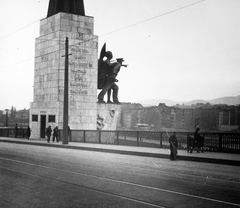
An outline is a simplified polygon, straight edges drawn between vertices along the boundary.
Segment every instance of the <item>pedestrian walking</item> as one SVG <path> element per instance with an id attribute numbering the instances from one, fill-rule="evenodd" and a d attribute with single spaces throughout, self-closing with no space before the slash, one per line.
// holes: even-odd
<path id="1" fill-rule="evenodd" d="M 18 136 L 18 124 L 16 122 L 15 129 L 15 138 L 19 137 Z"/>
<path id="2" fill-rule="evenodd" d="M 50 142 L 50 139 L 52 131 L 50 124 L 49 126 L 46 130 L 47 140 L 47 142 Z"/>
<path id="3" fill-rule="evenodd" d="M 31 134 L 31 130 L 29 126 L 27 128 L 27 137 L 29 141 L 29 139 Z"/>
<path id="4" fill-rule="evenodd" d="M 197 127 L 195 132 L 194 133 L 194 138 L 196 142 L 197 150 L 198 153 L 200 153 L 201 138 L 201 137 L 199 133 L 200 129 L 201 128 Z"/>
<path id="5" fill-rule="evenodd" d="M 53 131 L 53 141 L 54 143 L 56 137 L 56 141 L 59 142 L 59 136 L 58 138 L 59 134 L 58 126 L 56 126 Z"/>
<path id="6" fill-rule="evenodd" d="M 200 135 L 200 146 L 199 144 L 200 148 L 200 150 L 203 154 L 204 150 L 204 143 L 205 139 L 204 136 Z"/>
<path id="7" fill-rule="evenodd" d="M 176 160 L 177 151 L 178 145 L 178 141 L 176 136 L 176 132 L 173 132 L 173 135 L 169 137 L 170 149 L 170 160 Z"/>

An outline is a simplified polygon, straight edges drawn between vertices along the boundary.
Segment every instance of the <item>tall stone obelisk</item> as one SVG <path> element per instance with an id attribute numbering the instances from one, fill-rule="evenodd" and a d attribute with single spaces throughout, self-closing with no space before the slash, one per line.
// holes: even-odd
<path id="1" fill-rule="evenodd" d="M 50 0 L 49 4 L 48 15 L 46 19 L 41 20 L 40 27 L 40 37 L 36 39 L 35 48 L 35 62 L 34 85 L 34 99 L 30 106 L 30 126 L 32 130 L 32 138 L 41 138 L 45 137 L 45 128 L 50 125 L 53 127 L 57 126 L 61 129 L 63 125 L 63 106 L 64 84 L 65 56 L 65 40 L 67 36 L 69 40 L 69 53 L 72 53 L 69 57 L 69 108 L 68 112 L 69 118 L 69 126 L 73 129 L 84 129 L 88 130 L 97 129 L 97 79 L 98 47 L 98 37 L 93 34 L 93 26 L 94 21 L 93 17 L 85 16 L 83 0 Z"/>
<path id="2" fill-rule="evenodd" d="M 93 17 L 85 16 L 85 13 L 83 0 L 50 0 L 47 17 L 40 22 L 40 37 L 36 39 L 35 48 L 34 94 L 33 102 L 30 105 L 30 127 L 32 130 L 31 138 L 34 139 L 44 138 L 46 129 L 49 125 L 53 128 L 57 125 L 61 130 L 63 127 L 63 114 L 64 92 L 65 52 L 65 41 L 67 36 L 69 43 L 69 54 L 70 52 L 68 67 L 69 74 L 68 79 L 68 124 L 71 130 L 116 130 L 121 110 L 121 105 L 105 104 L 97 103 L 97 85 L 98 63 L 98 37 L 93 34 L 94 22 Z M 114 134 L 107 134 L 103 139 L 107 142 L 114 143 Z M 78 131 L 74 131 L 73 141 L 81 141 L 81 135 Z M 92 134 L 88 134 L 89 141 L 96 141 L 98 133 L 96 132 Z"/>

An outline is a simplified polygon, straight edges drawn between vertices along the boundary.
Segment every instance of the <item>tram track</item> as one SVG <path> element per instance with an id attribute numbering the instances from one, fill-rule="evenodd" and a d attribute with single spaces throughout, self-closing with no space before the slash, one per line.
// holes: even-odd
<path id="1" fill-rule="evenodd" d="M 117 194 L 112 193 L 101 190 L 96 189 L 94 188 L 81 185 L 58 179 L 46 176 L 39 175 L 37 174 L 33 174 L 25 172 L 12 169 L 3 167 L 0 166 L 0 168 L 2 168 L 6 170 L 16 172 L 21 174 L 28 175 L 34 177 L 38 177 L 49 180 L 55 181 L 61 183 L 62 183 L 73 186 L 80 187 L 86 189 L 103 194 L 109 195 L 112 196 L 126 200 L 135 202 L 146 205 L 153 207 L 162 208 L 166 208 L 166 207 L 158 205 L 151 203 L 136 199 L 124 196 Z"/>
<path id="2" fill-rule="evenodd" d="M 12 159 L 0 157 L 1 161 L 6 160 L 9 166 L 12 161 L 14 168 L 5 167 L 1 165 L 1 168 L 17 172 L 23 174 L 39 177 L 45 178 L 47 179 L 69 184 L 80 187 L 84 188 L 101 193 L 108 194 L 120 198 L 128 200 L 133 201 L 154 207 L 165 207 L 160 205 L 149 202 L 131 197 L 126 196 L 115 193 L 112 193 L 108 191 L 104 191 L 103 187 L 97 188 L 92 187 L 82 184 L 75 183 L 67 180 L 66 176 L 59 177 L 57 178 L 50 175 L 42 175 L 38 173 L 44 170 L 44 172 L 56 172 L 67 175 L 71 174 L 71 178 L 77 177 L 78 178 L 83 176 L 88 178 L 88 180 L 93 181 L 94 179 L 98 181 L 100 180 L 103 181 L 103 184 L 111 183 L 129 187 L 129 186 L 135 189 L 146 189 L 153 192 L 162 192 L 174 195 L 178 195 L 197 199 L 202 200 L 206 200 L 212 202 L 233 206 L 240 207 L 240 204 L 228 202 L 226 201 L 218 200 L 211 198 L 194 195 L 160 188 L 148 186 L 146 185 L 134 183 L 110 178 L 96 175 L 92 174 L 66 170 L 60 168 L 56 168 L 43 165 L 36 164 Z M 24 165 L 29 167 L 24 169 L 28 169 L 31 167 L 34 173 L 29 173 L 22 170 Z M 21 168 L 16 170 L 18 165 L 21 167 Z M 35 168 L 42 170 L 38 172 Z M 109 190 L 109 188 L 106 189 Z M 234 191 L 236 190 L 231 190 Z"/>
<path id="3" fill-rule="evenodd" d="M 127 164 L 128 163 L 121 162 L 121 168 L 118 169 L 119 172 L 123 172 L 127 174 L 133 174 L 139 176 L 148 177 L 152 177 L 158 179 L 165 179 L 178 182 L 179 180 L 183 183 L 195 185 L 200 185 L 204 184 L 206 186 L 218 188 L 224 188 L 225 190 L 232 191 L 239 191 L 240 193 L 240 188 L 239 189 L 235 188 L 235 189 L 230 186 L 234 185 L 239 185 L 239 188 L 240 186 L 240 182 L 236 181 L 232 181 L 227 179 L 223 179 L 215 178 L 210 175 L 210 176 L 207 175 L 205 176 L 197 174 L 197 173 L 193 175 L 193 174 L 174 172 L 169 171 L 171 170 L 162 170 L 158 167 L 154 167 L 154 168 L 147 164 L 143 166 L 144 165 L 139 166 L 135 164 L 134 167 Z M 102 169 L 102 165 L 95 161 L 91 161 L 91 166 L 87 163 L 83 161 L 80 162 L 82 163 L 71 162 L 73 161 L 66 160 L 66 162 L 62 161 L 61 160 L 61 164 L 71 167 L 77 166 L 86 169 L 85 167 L 90 168 L 94 168 L 94 170 L 98 169 L 100 172 Z M 112 165 L 114 165 L 114 163 L 110 164 L 109 163 L 104 165 L 106 168 L 111 169 Z M 38 163 L 40 163 L 41 159 L 37 159 Z M 40 158 L 40 155 L 38 153 L 37 158 Z M 218 185 L 222 183 L 225 185 Z M 85 173 L 88 174 L 90 173 Z"/>

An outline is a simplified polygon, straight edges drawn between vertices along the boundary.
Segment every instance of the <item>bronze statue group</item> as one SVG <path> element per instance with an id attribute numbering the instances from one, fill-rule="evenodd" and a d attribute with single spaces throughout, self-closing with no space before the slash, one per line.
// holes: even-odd
<path id="1" fill-rule="evenodd" d="M 120 70 L 121 66 L 127 67 L 127 65 L 123 65 L 122 63 L 124 62 L 123 58 L 119 58 L 114 62 L 112 62 L 113 55 L 111 51 L 106 51 L 106 43 L 105 43 L 102 48 L 98 62 L 98 89 L 101 89 L 101 91 L 98 95 L 98 103 L 105 103 L 104 98 L 104 97 L 107 92 L 107 103 L 121 104 L 120 103 L 118 99 L 118 92 L 119 88 L 116 82 L 119 82 L 116 78 Z M 112 102 L 111 99 L 111 93 L 112 95 Z"/>

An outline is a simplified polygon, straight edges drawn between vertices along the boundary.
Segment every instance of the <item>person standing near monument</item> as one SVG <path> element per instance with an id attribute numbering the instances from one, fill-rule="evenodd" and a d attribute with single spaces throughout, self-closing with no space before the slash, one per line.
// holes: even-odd
<path id="1" fill-rule="evenodd" d="M 173 135 L 169 137 L 170 149 L 170 160 L 176 160 L 177 151 L 178 145 L 178 141 L 176 136 L 176 132 L 173 132 Z"/>
<path id="2" fill-rule="evenodd" d="M 27 135 L 29 141 L 29 139 L 31 134 L 31 130 L 29 126 L 27 128 Z"/>
<path id="3" fill-rule="evenodd" d="M 53 130 L 53 141 L 54 143 L 56 137 L 56 141 L 59 142 L 59 137 L 58 139 L 59 133 L 58 126 L 56 126 Z"/>
<path id="4" fill-rule="evenodd" d="M 18 124 L 16 122 L 15 129 L 15 138 L 19 137 L 18 136 Z"/>
<path id="5" fill-rule="evenodd" d="M 50 124 L 46 131 L 47 138 L 47 142 L 50 142 L 50 139 L 52 131 Z"/>

